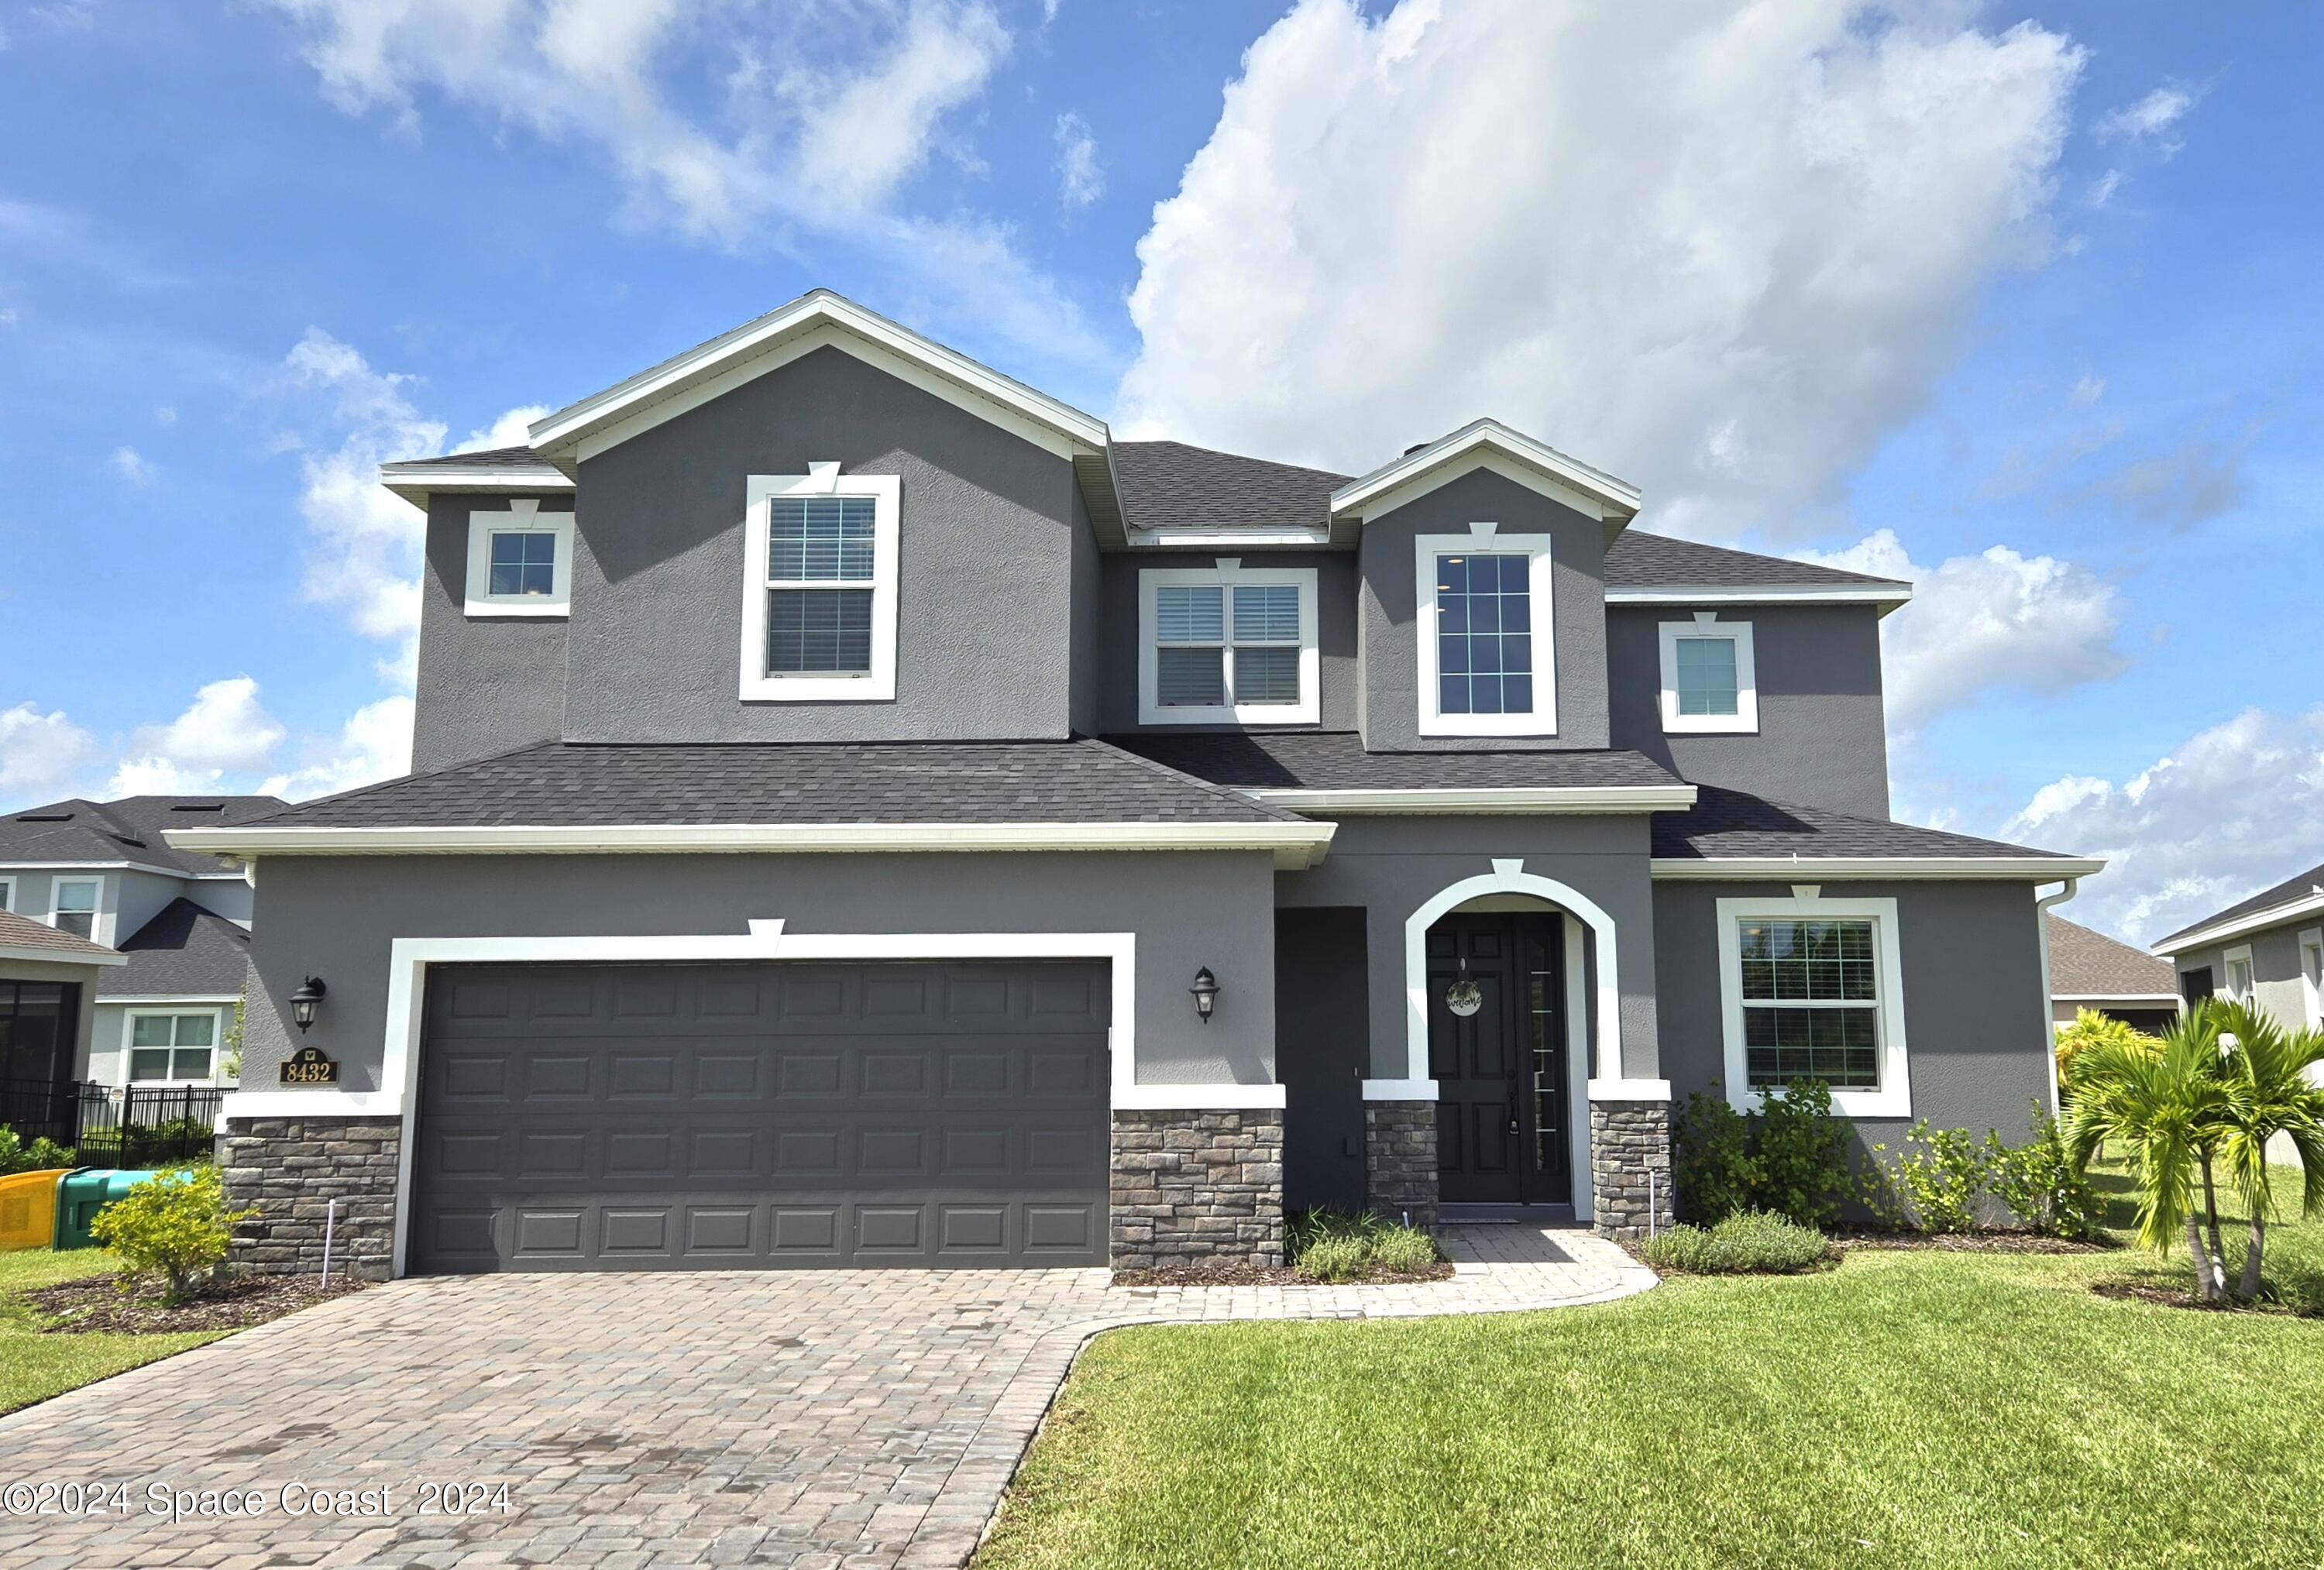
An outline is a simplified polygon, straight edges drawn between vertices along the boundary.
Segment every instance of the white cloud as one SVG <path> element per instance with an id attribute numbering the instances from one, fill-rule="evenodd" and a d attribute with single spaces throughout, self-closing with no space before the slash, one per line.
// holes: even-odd
<path id="1" fill-rule="evenodd" d="M 155 474 L 153 465 L 134 448 L 123 445 L 114 449 L 107 461 L 117 476 L 131 484 L 142 486 L 150 482 Z"/>
<path id="2" fill-rule="evenodd" d="M 410 767 L 414 704 L 412 698 L 399 693 L 359 708 L 347 721 L 335 746 L 309 748 L 311 760 L 300 768 L 268 778 L 259 787 L 259 793 L 297 800 L 351 789 L 408 773 Z"/>
<path id="3" fill-rule="evenodd" d="M 97 743 L 92 734 L 72 722 L 62 710 L 42 713 L 32 702 L 25 702 L 0 712 L 0 794 L 12 800 L 50 795 L 66 790 L 76 774 L 95 757 Z"/>
<path id="4" fill-rule="evenodd" d="M 2087 370 L 2080 374 L 2067 400 L 2067 408 L 2073 409 L 2086 409 L 2095 405 L 2103 397 L 2107 382 Z"/>
<path id="5" fill-rule="evenodd" d="M 102 792 L 104 800 L 140 795 L 194 795 L 226 792 L 223 769 L 194 767 L 155 754 L 123 759 Z"/>
<path id="6" fill-rule="evenodd" d="M 1406 0 L 1376 22 L 1347 0 L 1303 0 L 1250 49 L 1217 124 L 1138 247 L 1142 269 L 1130 304 L 1144 345 L 1120 389 L 1120 427 L 1360 470 L 1481 414 L 1493 414 L 1646 486 L 1652 527 L 1729 537 L 1836 497 L 1838 482 L 1922 402 L 1955 353 L 1979 285 L 1997 270 L 2043 254 L 2051 184 L 2082 53 L 2064 38 L 2028 23 L 1995 34 L 1948 23 L 1957 7 L 1904 13 L 1858 0 L 1605 7 Z"/>
<path id="7" fill-rule="evenodd" d="M 1797 552 L 1800 558 L 1846 570 L 1914 582 L 1914 601 L 1886 617 L 1882 624 L 1886 712 L 1900 740 L 1937 716 L 2000 690 L 2051 695 L 2118 675 L 2127 664 L 2118 647 L 2119 601 L 2116 589 L 2080 565 L 1996 545 L 1978 555 L 1950 557 L 1932 569 L 1915 565 L 1893 530 L 1882 529 L 1843 552 Z"/>
<path id="8" fill-rule="evenodd" d="M 453 450 L 459 452 L 477 452 L 530 445 L 529 427 L 552 411 L 546 406 L 533 405 L 515 408 L 503 413 L 488 427 L 474 431 Z"/>
<path id="9" fill-rule="evenodd" d="M 2172 84 L 2156 88 L 2135 103 L 2107 113 L 2097 121 L 2093 129 L 2100 139 L 2137 141 L 2159 135 L 2181 120 L 2197 101 L 2198 94 Z"/>
<path id="10" fill-rule="evenodd" d="M 161 405 L 155 408 L 153 417 L 157 425 L 167 427 L 175 426 L 178 420 L 178 412 L 172 406 Z"/>
<path id="11" fill-rule="evenodd" d="M 0 328 L 14 328 L 19 323 L 19 314 L 14 308 L 0 308 Z"/>
<path id="12" fill-rule="evenodd" d="M 1010 48 L 1009 33 L 988 5 L 914 0 L 898 34 L 869 67 L 835 78 L 813 66 L 786 73 L 780 92 L 798 107 L 799 126 L 793 174 L 807 196 L 855 211 L 881 207 L 927 157 L 940 119 L 978 96 Z"/>
<path id="13" fill-rule="evenodd" d="M 1057 146 L 1061 197 L 1068 206 L 1087 207 L 1102 196 L 1106 183 L 1104 170 L 1099 162 L 1097 144 L 1085 121 L 1075 112 L 1059 115 L 1054 131 Z"/>
<path id="14" fill-rule="evenodd" d="M 2084 884 L 2069 915 L 2148 943 L 2316 864 L 2324 848 L 2324 707 L 2298 715 L 2252 709 L 2195 735 L 2121 785 L 2096 776 L 2069 776 L 2040 788 L 2004 832 L 2011 840 L 2109 858 L 2108 870 Z"/>
<path id="15" fill-rule="evenodd" d="M 192 702 L 178 718 L 165 725 L 143 727 L 132 738 L 132 751 L 180 764 L 217 770 L 250 771 L 264 767 L 287 732 L 259 702 L 257 681 L 246 675 L 208 683 L 200 688 Z"/>
<path id="16" fill-rule="evenodd" d="M 2178 532 L 2239 509 L 2247 492 L 2242 467 L 2254 435 L 2248 431 L 2234 442 L 2221 443 L 2199 431 L 2166 454 L 2130 463 L 2095 486 L 2096 492 L 2116 501 L 2134 520 Z"/>

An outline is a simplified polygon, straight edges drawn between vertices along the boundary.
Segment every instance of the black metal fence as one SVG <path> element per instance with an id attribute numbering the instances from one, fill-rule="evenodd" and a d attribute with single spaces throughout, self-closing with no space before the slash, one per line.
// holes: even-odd
<path id="1" fill-rule="evenodd" d="M 210 1086 L 109 1088 L 93 1083 L 0 1080 L 0 1125 L 14 1129 L 26 1144 L 42 1137 L 75 1150 L 78 1165 L 134 1169 L 161 1163 L 208 1158 L 214 1152 L 215 1126 L 224 1090 Z"/>

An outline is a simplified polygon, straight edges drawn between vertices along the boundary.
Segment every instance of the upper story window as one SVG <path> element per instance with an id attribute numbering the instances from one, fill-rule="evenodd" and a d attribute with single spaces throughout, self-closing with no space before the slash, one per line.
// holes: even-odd
<path id="1" fill-rule="evenodd" d="M 842 475 L 839 464 L 817 462 L 805 476 L 750 476 L 740 696 L 746 701 L 804 702 L 886 701 L 894 699 L 900 492 L 898 475 Z"/>
<path id="2" fill-rule="evenodd" d="M 1545 534 L 1499 536 L 1493 523 L 1472 523 L 1468 536 L 1419 536 L 1416 542 L 1419 706 L 1418 731 L 1425 736 L 1545 736 L 1555 733 L 1551 537 Z"/>
<path id="3" fill-rule="evenodd" d="M 1751 623 L 1720 620 L 1714 612 L 1698 611 L 1692 621 L 1660 623 L 1660 704 L 1663 726 L 1668 733 L 1752 732 L 1757 730 L 1755 649 Z"/>
<path id="4" fill-rule="evenodd" d="M 1315 723 L 1320 714 L 1315 570 L 1309 568 L 1245 567 L 1240 559 L 1224 558 L 1213 566 L 1145 570 L 1139 574 L 1141 628 L 1139 720 L 1144 724 L 1204 723 L 1274 724 Z"/>
<path id="5" fill-rule="evenodd" d="M 1826 899 L 1803 887 L 1788 899 L 1736 898 L 1718 900 L 1726 1042 L 1726 1081 L 1730 1100 L 1745 1110 L 1754 1109 L 1765 1095 L 1803 1080 L 1821 1079 L 1832 1088 L 1835 1109 L 1850 1116 L 1904 1116 L 1910 1111 L 1895 899 Z"/>
<path id="6" fill-rule="evenodd" d="M 58 879 L 53 886 L 51 923 L 56 929 L 93 940 L 99 902 L 100 883 L 94 879 Z"/>
<path id="7" fill-rule="evenodd" d="M 569 613 L 574 519 L 572 512 L 541 512 L 537 500 L 519 499 L 504 510 L 472 511 L 464 610 L 469 617 L 564 617 Z"/>

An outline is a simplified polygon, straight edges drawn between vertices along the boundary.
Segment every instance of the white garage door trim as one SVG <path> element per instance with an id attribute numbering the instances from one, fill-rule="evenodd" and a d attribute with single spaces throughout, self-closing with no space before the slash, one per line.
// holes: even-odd
<path id="1" fill-rule="evenodd" d="M 401 1119 L 393 1248 L 393 1274 L 405 1274 L 425 969 L 429 964 L 500 962 L 1093 959 L 1111 962 L 1111 1104 L 1116 1109 L 1195 1110 L 1284 1107 L 1282 1084 L 1139 1084 L 1136 1060 L 1135 934 L 1131 932 L 786 934 L 782 919 L 750 921 L 748 933 L 656 936 L 397 938 L 392 943 L 381 1088 L 374 1091 L 239 1092 L 226 1097 L 221 1116 L 227 1118 L 325 1116 L 398 1116 Z"/>

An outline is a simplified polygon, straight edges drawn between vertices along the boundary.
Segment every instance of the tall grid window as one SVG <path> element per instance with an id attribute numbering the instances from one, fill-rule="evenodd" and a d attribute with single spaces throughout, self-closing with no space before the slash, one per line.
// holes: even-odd
<path id="1" fill-rule="evenodd" d="M 1301 628 L 1300 588 L 1295 584 L 1251 585 L 1163 585 L 1155 589 L 1156 701 L 1162 707 L 1213 707 L 1254 705 L 1296 705 L 1300 702 Z"/>
<path id="2" fill-rule="evenodd" d="M 767 674 L 867 675 L 871 672 L 876 500 L 871 496 L 779 497 L 770 502 Z"/>
<path id="3" fill-rule="evenodd" d="M 1801 1079 L 1821 1079 L 1835 1089 L 1877 1089 L 1880 1084 L 1879 1005 L 1872 921 L 1754 917 L 1740 922 L 1742 1004 L 1748 1081 L 1751 1089 L 1777 1088 Z"/>
<path id="4" fill-rule="evenodd" d="M 549 530 L 495 531 L 490 538 L 489 593 L 494 596 L 549 596 L 554 591 L 557 534 Z"/>
<path id="5" fill-rule="evenodd" d="M 1464 553 L 1436 557 L 1436 617 L 1440 714 L 1523 714 L 1534 712 L 1529 557 L 1523 555 Z"/>
<path id="6" fill-rule="evenodd" d="M 207 1081 L 212 1079 L 217 1016 L 212 1012 L 176 1015 L 143 1014 L 131 1016 L 130 1079 L 133 1082 L 165 1081 L 170 1082 Z"/>
<path id="7" fill-rule="evenodd" d="M 1738 713 L 1739 693 L 1736 640 L 1730 637 L 1682 637 L 1675 644 L 1675 685 L 1679 714 L 1689 716 L 1731 716 Z"/>

